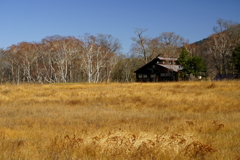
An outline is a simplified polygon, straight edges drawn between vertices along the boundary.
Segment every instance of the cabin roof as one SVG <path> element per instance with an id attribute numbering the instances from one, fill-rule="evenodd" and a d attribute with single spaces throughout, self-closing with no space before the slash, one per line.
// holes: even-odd
<path id="1" fill-rule="evenodd" d="M 177 61 L 177 58 L 170 58 L 160 57 L 156 57 L 160 60 L 164 60 L 171 61 Z"/>
<path id="2" fill-rule="evenodd" d="M 160 64 L 156 64 L 160 66 L 161 66 L 170 70 L 172 70 L 176 72 L 177 72 L 182 69 L 180 65 L 168 65 Z"/>
<path id="3" fill-rule="evenodd" d="M 142 66 L 135 71 L 134 70 L 135 73 L 141 69 L 143 68 L 150 63 L 151 63 L 155 60 L 157 59 L 160 60 L 164 61 L 162 60 L 167 61 L 177 61 L 177 58 L 169 58 L 161 57 L 158 57 L 154 58 L 154 59 L 150 61 L 146 64 Z M 165 64 L 165 65 L 157 63 L 154 64 L 156 64 L 163 67 L 174 71 L 177 72 L 182 69 L 181 68 L 179 65 L 175 65 L 173 64 L 169 65 Z"/>

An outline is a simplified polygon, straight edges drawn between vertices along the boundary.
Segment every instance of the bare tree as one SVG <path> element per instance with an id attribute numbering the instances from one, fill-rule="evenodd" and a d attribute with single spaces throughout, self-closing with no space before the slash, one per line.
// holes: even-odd
<path id="1" fill-rule="evenodd" d="M 97 58 L 97 63 L 101 63 L 98 65 L 103 67 L 102 68 L 105 70 L 105 73 L 103 77 L 103 79 L 106 79 L 106 82 L 109 82 L 110 80 L 111 73 L 113 69 L 117 63 L 118 59 L 118 56 L 117 56 L 121 47 L 120 43 L 118 39 L 111 36 L 112 35 L 98 34 L 97 37 L 97 41 L 101 48 L 99 51 L 101 52 Z M 100 70 L 97 71 L 100 72 Z"/>
<path id="2" fill-rule="evenodd" d="M 162 32 L 158 38 L 159 44 L 160 42 L 161 54 L 165 57 L 177 57 L 179 56 L 180 52 L 179 48 L 183 46 L 187 43 L 187 40 L 186 40 L 182 37 L 178 35 L 177 35 L 173 32 Z"/>
<path id="3" fill-rule="evenodd" d="M 157 38 L 149 39 L 148 43 L 147 44 L 148 59 L 150 60 L 154 58 L 160 54 L 162 49 L 161 46 L 160 42 L 159 41 L 158 36 Z"/>
<path id="4" fill-rule="evenodd" d="M 132 46 L 132 50 L 137 53 L 143 56 L 144 62 L 147 63 L 148 63 L 149 60 L 148 57 L 149 56 L 147 52 L 147 44 L 149 39 L 148 38 L 143 36 L 143 33 L 147 31 L 147 29 L 141 29 L 137 28 L 139 29 L 135 29 L 134 33 L 135 33 L 137 37 L 133 37 L 132 39 L 135 43 Z"/>
<path id="5" fill-rule="evenodd" d="M 88 35 L 90 34 L 86 34 L 84 35 L 86 36 L 82 37 L 83 45 L 83 49 L 81 54 L 82 66 L 88 78 L 88 82 L 90 83 L 92 82 L 96 83 L 105 79 L 109 81 L 111 73 L 111 72 L 113 68 L 117 62 L 115 56 L 120 48 L 120 44 L 118 40 L 114 38 L 110 35 L 106 35 L 100 34 L 96 36 Z"/>
<path id="6" fill-rule="evenodd" d="M 219 33 L 224 31 L 228 29 L 229 29 L 230 25 L 231 25 L 232 21 L 227 21 L 220 18 L 216 21 L 217 26 L 215 26 L 214 25 L 213 30 L 215 33 Z"/>
<path id="7" fill-rule="evenodd" d="M 184 46 L 191 55 L 191 57 L 195 56 L 193 55 L 202 56 L 202 47 L 199 45 L 197 45 L 193 43 L 194 44 L 188 44 L 184 45 Z"/>
<path id="8" fill-rule="evenodd" d="M 22 60 L 21 56 L 17 53 L 20 53 L 18 52 L 19 50 L 18 45 L 11 45 L 13 46 L 8 47 L 6 51 L 6 55 L 4 57 L 6 63 L 9 68 L 9 81 L 13 83 L 19 84 L 21 80 L 22 76 L 22 69 L 21 71 Z"/>
<path id="9" fill-rule="evenodd" d="M 232 51 L 235 47 L 235 45 L 230 36 L 226 33 L 222 33 L 220 34 L 216 34 L 211 36 L 207 42 L 204 44 L 208 52 L 209 50 L 209 61 L 210 59 L 212 64 L 213 63 L 219 74 L 227 74 L 227 66 L 228 64 L 231 60 L 231 55 Z"/>
<path id="10" fill-rule="evenodd" d="M 136 29 L 134 33 L 138 36 L 131 39 L 136 43 L 133 43 L 132 48 L 133 53 L 137 53 L 141 55 L 143 58 L 145 63 L 159 55 L 166 57 L 178 57 L 180 53 L 180 49 L 179 48 L 186 44 L 188 41 L 181 37 L 182 36 L 177 35 L 173 32 L 164 32 L 160 34 L 161 35 L 155 38 L 148 38 L 143 36 L 143 33 L 147 31 L 143 29 Z"/>
<path id="11" fill-rule="evenodd" d="M 208 63 L 213 65 L 218 73 L 220 74 L 224 74 L 231 73 L 232 67 L 228 67 L 231 65 L 232 58 L 231 54 L 234 48 L 236 47 L 237 41 L 236 34 L 235 37 L 232 31 L 234 30 L 230 30 L 233 26 L 237 26 L 231 21 L 227 21 L 222 19 L 218 19 L 216 23 L 217 23 L 217 26 L 213 27 L 215 34 L 211 35 L 204 44 L 205 52 L 205 56 L 204 58 L 208 66 Z"/>

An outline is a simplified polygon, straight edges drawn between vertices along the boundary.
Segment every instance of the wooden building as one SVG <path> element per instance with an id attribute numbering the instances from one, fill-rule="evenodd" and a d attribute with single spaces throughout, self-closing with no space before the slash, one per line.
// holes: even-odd
<path id="1" fill-rule="evenodd" d="M 178 79 L 179 71 L 182 69 L 180 65 L 177 65 L 177 58 L 172 58 L 156 57 L 156 58 L 141 67 L 134 72 L 135 74 L 136 72 L 136 81 L 139 82 L 151 82 L 170 81 L 177 81 Z"/>
<path id="2" fill-rule="evenodd" d="M 240 79 L 240 75 L 238 74 L 217 74 L 213 80 L 216 81 L 225 80 L 229 80 Z"/>

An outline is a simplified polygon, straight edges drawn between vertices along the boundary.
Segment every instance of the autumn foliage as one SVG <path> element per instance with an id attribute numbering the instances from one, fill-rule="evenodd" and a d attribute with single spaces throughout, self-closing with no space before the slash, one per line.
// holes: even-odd
<path id="1" fill-rule="evenodd" d="M 218 74 L 238 74 L 239 70 L 237 68 L 238 64 L 238 60 L 232 56 L 234 51 L 240 42 L 240 25 L 231 21 L 227 21 L 222 19 L 218 19 L 217 24 L 214 28 L 215 33 L 204 39 L 188 45 L 188 40 L 172 32 L 163 32 L 158 36 L 152 38 L 144 35 L 147 29 L 135 29 L 135 37 L 132 37 L 132 44 L 128 54 L 121 52 L 121 44 L 119 40 L 110 35 L 104 34 L 99 34 L 95 35 L 87 34 L 78 37 L 70 36 L 65 37 L 56 35 L 44 38 L 39 42 L 21 42 L 10 46 L 5 50 L 0 48 L 0 83 L 10 83 L 14 84 L 27 83 L 63 83 L 86 82 L 90 83 L 107 82 L 131 82 L 135 81 L 135 76 L 134 71 L 158 56 L 173 58 L 179 58 L 183 46 L 189 54 L 189 57 L 194 59 L 195 62 L 203 61 L 206 67 L 206 74 L 204 74 L 208 79 L 212 79 Z M 198 71 L 194 70 L 194 75 L 198 75 Z M 204 68 L 195 65 L 194 68 Z"/>
<path id="2" fill-rule="evenodd" d="M 74 37 L 67 37 L 55 36 L 47 37 L 39 43 L 22 42 L 16 45 L 13 45 L 8 48 L 1 57 L 1 64 L 2 68 L 1 82 L 22 83 L 26 82 L 31 83 L 38 83 L 83 82 L 87 81 L 90 82 L 95 82 L 109 81 L 112 70 L 117 62 L 117 56 L 120 46 L 118 40 L 109 35 L 104 35 L 100 34 L 96 36 L 86 34 L 82 37 L 78 39 Z"/>

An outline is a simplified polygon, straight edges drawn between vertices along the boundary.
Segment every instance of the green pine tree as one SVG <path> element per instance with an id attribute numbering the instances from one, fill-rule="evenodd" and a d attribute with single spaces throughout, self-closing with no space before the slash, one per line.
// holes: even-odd
<path id="1" fill-rule="evenodd" d="M 200 57 L 196 55 L 193 57 L 191 57 L 189 53 L 186 49 L 187 48 L 183 47 L 179 58 L 178 59 L 178 64 L 182 66 L 183 68 L 180 75 L 184 79 L 189 79 L 191 74 L 195 76 L 195 77 L 199 76 L 199 72 L 204 72 L 206 70 L 205 65 L 201 57 Z"/>
<path id="2" fill-rule="evenodd" d="M 180 75 L 182 79 L 183 78 L 184 79 L 189 78 L 191 72 L 190 69 L 189 65 L 190 65 L 191 58 L 188 51 L 187 51 L 185 47 L 183 47 L 179 58 L 178 59 L 178 64 L 182 66 L 183 68 Z"/>
<path id="3" fill-rule="evenodd" d="M 206 70 L 205 65 L 201 57 L 200 57 L 196 55 L 195 56 L 191 58 L 191 62 L 192 74 L 197 77 L 197 75 L 198 77 L 200 72 L 205 72 Z"/>

